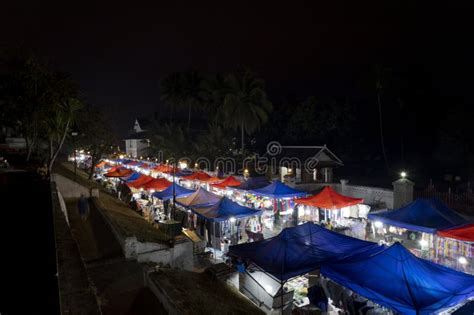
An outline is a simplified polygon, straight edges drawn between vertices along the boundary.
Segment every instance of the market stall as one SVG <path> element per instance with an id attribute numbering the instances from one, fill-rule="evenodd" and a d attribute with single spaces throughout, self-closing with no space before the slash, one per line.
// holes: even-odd
<path id="1" fill-rule="evenodd" d="M 417 257 L 412 254 L 399 243 L 396 243 L 390 247 L 371 255 L 360 256 L 357 260 L 348 259 L 336 264 L 326 264 L 321 267 L 321 274 L 360 295 L 376 303 L 401 314 L 433 314 L 450 308 L 464 302 L 474 296 L 474 276 L 468 275 Z"/>
<path id="2" fill-rule="evenodd" d="M 242 203 L 245 199 L 246 194 L 247 195 L 250 190 L 261 188 L 266 186 L 270 184 L 270 180 L 269 182 L 265 177 L 249 177 L 240 184 L 239 186 L 231 187 L 230 186 L 228 190 L 232 193 L 231 196 L 234 200 L 238 200 Z"/>
<path id="3" fill-rule="evenodd" d="M 200 172 L 195 172 L 191 174 L 186 176 L 182 176 L 181 179 L 182 185 L 186 187 L 196 189 L 200 186 L 200 182 L 208 180 L 208 179 L 212 177 L 206 173 L 202 171 L 198 171 Z"/>
<path id="4" fill-rule="evenodd" d="M 153 181 L 154 179 L 153 177 L 146 175 L 141 175 L 138 179 L 125 183 L 133 190 L 140 190 L 143 186 L 149 182 Z"/>
<path id="5" fill-rule="evenodd" d="M 455 228 L 437 231 L 437 249 L 441 249 L 438 253 L 438 257 L 448 257 L 453 264 L 450 267 L 470 273 L 474 275 L 474 224 L 468 224 Z"/>
<path id="6" fill-rule="evenodd" d="M 153 212 L 151 215 L 154 221 L 162 221 L 169 218 L 170 212 L 171 203 L 174 195 L 177 198 L 183 198 L 190 195 L 196 191 L 187 189 L 175 183 L 174 184 L 170 183 L 170 185 L 165 189 L 161 191 L 152 192 Z"/>
<path id="7" fill-rule="evenodd" d="M 145 183 L 141 188 L 144 190 L 149 192 L 152 193 L 156 191 L 162 191 L 169 187 L 172 183 L 166 179 L 164 178 L 157 178 L 155 179 L 154 179 Z"/>
<path id="8" fill-rule="evenodd" d="M 365 239 L 365 221 L 369 210 L 368 206 L 362 205 L 364 199 L 350 197 L 339 194 L 327 185 L 321 192 L 315 195 L 295 200 L 297 218 L 298 222 L 316 222 L 335 229 L 346 230 L 353 230 L 350 235 Z"/>
<path id="9" fill-rule="evenodd" d="M 293 214 L 294 205 L 294 201 L 296 198 L 306 196 L 307 193 L 290 187 L 284 184 L 280 180 L 276 180 L 264 187 L 255 189 L 248 191 L 255 196 L 250 198 L 246 201 L 251 201 L 252 207 L 263 211 L 262 217 L 262 221 L 264 228 L 264 234 L 266 237 L 270 237 L 276 234 L 286 227 L 296 226 Z"/>
<path id="10" fill-rule="evenodd" d="M 120 167 L 117 167 L 119 168 L 109 170 L 109 172 L 103 175 L 106 177 L 111 178 L 119 178 L 128 176 L 132 174 L 134 172 L 131 170 Z"/>
<path id="11" fill-rule="evenodd" d="M 228 176 L 228 177 L 221 181 L 217 183 L 211 183 L 209 186 L 211 191 L 222 195 L 226 192 L 226 188 L 231 187 L 236 187 L 241 185 L 241 182 L 237 180 L 234 176 Z M 228 191 L 231 193 L 230 189 Z"/>
<path id="12" fill-rule="evenodd" d="M 206 235 L 206 239 L 210 242 L 211 228 L 212 228 L 210 222 L 206 222 L 202 219 L 196 217 L 196 215 L 192 213 L 191 207 L 206 207 L 218 204 L 222 197 L 212 193 L 200 187 L 192 194 L 185 197 L 176 198 L 176 204 L 179 211 L 173 214 L 172 213 L 172 218 L 177 221 L 182 222 L 183 227 L 199 227 L 200 230 L 198 234 L 202 235 Z"/>
<path id="13" fill-rule="evenodd" d="M 434 198 L 427 199 L 421 198 L 401 208 L 390 211 L 386 210 L 369 213 L 368 218 L 371 223 L 372 229 L 372 233 L 368 235 L 370 239 L 390 244 L 396 241 L 400 241 L 416 255 L 433 260 L 437 260 L 444 249 L 437 244 L 436 237 L 437 231 L 456 227 L 464 225 L 469 222 L 453 210 L 449 208 L 438 199 Z M 443 263 L 443 261 L 438 262 Z"/>
<path id="14" fill-rule="evenodd" d="M 213 205 L 205 206 L 191 206 L 190 209 L 194 215 L 192 216 L 191 229 L 196 229 L 199 235 L 204 230 L 199 228 L 198 219 L 201 218 L 207 223 L 211 223 L 211 233 L 209 241 L 212 247 L 226 253 L 229 245 L 234 245 L 246 240 L 245 234 L 243 234 L 246 221 L 251 217 L 255 217 L 261 215 L 261 211 L 242 206 L 224 196 L 219 202 Z M 201 234 L 200 236 L 204 237 L 207 235 Z"/>
<path id="15" fill-rule="evenodd" d="M 346 236 L 326 229 L 318 225 L 309 222 L 298 226 L 284 229 L 281 233 L 272 238 L 250 243 L 236 245 L 229 248 L 229 255 L 247 267 L 239 284 L 239 289 L 246 295 L 254 299 L 259 296 L 266 298 L 256 302 L 265 303 L 269 309 L 275 309 L 287 304 L 289 294 L 291 302 L 294 299 L 298 301 L 297 305 L 302 306 L 309 303 L 305 295 L 310 289 L 310 283 L 308 273 L 312 273 L 324 265 L 333 264 L 346 260 L 372 255 L 382 251 L 383 247 L 373 243 Z M 278 303 L 278 300 L 283 300 L 283 303 Z"/>

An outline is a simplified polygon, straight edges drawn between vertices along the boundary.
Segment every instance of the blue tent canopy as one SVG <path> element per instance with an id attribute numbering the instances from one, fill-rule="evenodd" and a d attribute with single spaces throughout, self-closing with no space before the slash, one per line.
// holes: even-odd
<path id="1" fill-rule="evenodd" d="M 233 217 L 238 218 L 236 219 L 257 215 L 261 215 L 261 211 L 242 206 L 226 197 L 223 197 L 220 202 L 214 205 L 205 207 L 191 207 L 191 210 L 200 216 L 208 220 L 216 222 L 225 221 Z"/>
<path id="2" fill-rule="evenodd" d="M 474 296 L 474 276 L 459 272 L 423 259 L 417 258 L 400 244 L 396 243 L 390 247 L 376 254 L 356 259 L 349 258 L 342 262 L 330 265 L 326 265 L 321 268 L 321 273 L 343 286 L 373 301 L 403 314 L 431 314 L 441 309 L 457 305 L 470 297 Z"/>
<path id="3" fill-rule="evenodd" d="M 235 187 L 229 187 L 230 189 L 245 190 L 249 190 L 261 188 L 266 186 L 270 184 L 270 182 L 264 177 L 250 177 L 240 185 Z"/>
<path id="4" fill-rule="evenodd" d="M 136 180 L 140 177 L 143 176 L 138 172 L 133 172 L 130 176 L 124 179 L 124 181 L 128 183 L 129 182 L 135 181 Z"/>
<path id="5" fill-rule="evenodd" d="M 270 184 L 264 187 L 256 189 L 251 190 L 250 192 L 257 195 L 274 198 L 284 198 L 299 197 L 306 196 L 307 193 L 290 187 L 284 184 L 280 180 L 275 180 Z"/>
<path id="6" fill-rule="evenodd" d="M 190 175 L 194 172 L 193 171 L 188 169 L 185 169 L 181 170 L 175 173 L 176 178 L 177 177 L 181 177 Z M 171 173 L 170 173 L 171 175 L 173 174 Z"/>
<path id="7" fill-rule="evenodd" d="M 252 262 L 279 280 L 284 281 L 296 276 L 301 275 L 319 268 L 324 264 L 333 263 L 350 256 L 367 255 L 381 251 L 384 247 L 374 243 L 357 239 L 335 232 L 326 229 L 318 225 L 309 222 L 298 226 L 284 229 L 280 234 L 272 238 L 255 242 L 236 245 L 229 248 L 229 255 L 240 258 L 244 260 Z"/>
<path id="8" fill-rule="evenodd" d="M 414 231 L 429 233 L 433 234 L 440 230 L 451 228 L 469 223 L 469 222 L 454 211 L 449 208 L 438 199 L 436 198 L 431 198 L 427 199 L 421 198 L 399 209 L 388 211 L 384 210 L 368 214 L 368 219 L 375 221 L 379 221 L 390 225 L 399 227 Z"/>
<path id="9" fill-rule="evenodd" d="M 194 190 L 187 189 L 181 186 L 174 183 L 170 186 L 165 189 L 165 190 L 158 192 L 153 193 L 153 197 L 163 200 L 168 200 L 173 198 L 173 184 L 175 187 L 176 198 L 177 197 L 184 197 L 191 194 L 195 192 Z"/>

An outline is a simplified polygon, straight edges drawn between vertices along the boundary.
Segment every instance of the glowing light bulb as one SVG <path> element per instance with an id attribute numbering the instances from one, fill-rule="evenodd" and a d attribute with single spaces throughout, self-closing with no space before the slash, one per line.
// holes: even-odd
<path id="1" fill-rule="evenodd" d="M 400 175 L 402 178 L 406 178 L 407 174 L 405 171 L 402 171 L 400 174 Z"/>
<path id="2" fill-rule="evenodd" d="M 383 223 L 379 221 L 376 221 L 374 224 L 376 228 L 382 228 L 383 227 Z"/>
<path id="3" fill-rule="evenodd" d="M 466 258 L 462 256 L 458 258 L 458 262 L 463 265 L 466 265 L 468 262 Z"/>

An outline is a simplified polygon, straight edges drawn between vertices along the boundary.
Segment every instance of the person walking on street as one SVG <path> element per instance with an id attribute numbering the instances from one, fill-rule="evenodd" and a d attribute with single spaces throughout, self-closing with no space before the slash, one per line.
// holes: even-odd
<path id="1" fill-rule="evenodd" d="M 89 205 L 88 200 L 82 192 L 78 202 L 78 208 L 79 214 L 84 221 L 87 220 L 87 217 L 89 213 Z"/>

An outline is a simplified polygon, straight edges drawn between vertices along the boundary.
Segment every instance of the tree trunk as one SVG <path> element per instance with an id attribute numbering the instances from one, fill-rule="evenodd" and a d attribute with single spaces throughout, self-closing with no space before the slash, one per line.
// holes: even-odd
<path id="1" fill-rule="evenodd" d="M 95 168 L 95 166 L 99 159 L 97 158 L 102 155 L 101 154 L 96 152 L 97 151 L 93 151 L 91 159 L 91 167 L 89 173 L 88 179 L 91 180 L 93 176 Z"/>
<path id="2" fill-rule="evenodd" d="M 26 162 L 29 162 L 31 155 L 33 151 L 34 146 L 36 143 L 37 138 L 38 134 L 36 126 L 36 123 L 33 122 L 33 138 L 31 139 L 31 143 L 28 142 L 28 137 L 25 137 L 25 138 L 27 142 L 27 153 Z"/>
<path id="3" fill-rule="evenodd" d="M 242 153 L 243 155 L 244 147 L 244 123 L 242 123 L 241 126 L 241 147 Z"/>
<path id="4" fill-rule="evenodd" d="M 62 147 L 66 137 L 67 133 L 69 129 L 70 119 L 72 118 L 68 118 L 63 134 L 59 143 L 54 153 L 51 158 L 50 162 L 48 166 L 48 172 L 51 173 L 55 160 L 57 157 Z M 50 140 L 51 150 L 52 153 L 52 137 Z"/>
<path id="5" fill-rule="evenodd" d="M 24 136 L 26 148 L 27 149 L 27 153 L 26 162 L 30 161 L 29 160 L 29 159 L 31 152 L 31 148 L 29 140 L 27 136 Z"/>
<path id="6" fill-rule="evenodd" d="M 27 143 L 27 147 L 28 149 L 27 154 L 26 161 L 29 162 L 32 153 L 37 140 L 37 134 L 36 131 L 31 142 L 29 145 Z"/>
<path id="7" fill-rule="evenodd" d="M 379 120 L 380 136 L 381 146 L 384 159 L 386 168 L 388 172 L 388 162 L 385 148 L 383 132 L 383 121 L 382 114 L 381 95 L 381 91 L 380 88 L 377 94 L 378 109 L 379 115 Z"/>

